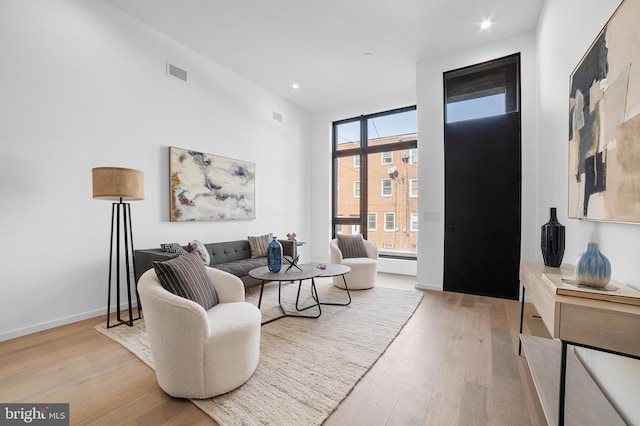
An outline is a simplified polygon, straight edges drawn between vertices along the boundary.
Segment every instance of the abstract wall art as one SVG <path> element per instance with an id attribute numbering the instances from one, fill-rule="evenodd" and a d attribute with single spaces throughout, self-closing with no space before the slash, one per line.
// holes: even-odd
<path id="1" fill-rule="evenodd" d="M 171 221 L 203 221 L 244 220 L 255 219 L 255 163 L 248 162 L 175 147 L 169 147 Z"/>
<path id="2" fill-rule="evenodd" d="M 572 218 L 601 221 L 640 223 L 640 25 L 636 22 L 640 12 L 640 0 L 625 0 L 612 16 L 571 75 L 570 83 L 568 215 Z"/>

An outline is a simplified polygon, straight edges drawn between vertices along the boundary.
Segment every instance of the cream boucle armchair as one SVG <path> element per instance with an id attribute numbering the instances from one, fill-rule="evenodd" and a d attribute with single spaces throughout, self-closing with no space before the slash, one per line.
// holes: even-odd
<path id="1" fill-rule="evenodd" d="M 362 240 L 367 257 L 349 258 L 344 258 L 342 253 L 338 245 L 337 238 L 330 241 L 330 250 L 331 262 L 337 264 L 342 264 L 350 267 L 351 271 L 345 275 L 345 279 L 350 290 L 366 289 L 374 287 L 376 282 L 378 259 L 378 249 L 376 245 L 366 240 Z M 345 289 L 345 285 L 341 276 L 337 276 L 333 278 L 334 286 Z"/>
<path id="2" fill-rule="evenodd" d="M 156 375 L 160 387 L 171 396 L 186 398 L 206 398 L 225 393 L 238 387 L 248 380 L 256 369 L 259 359 L 261 314 L 256 306 L 244 301 L 244 285 L 239 278 L 224 271 L 207 268 L 207 272 L 213 282 L 220 302 L 207 311 L 199 304 L 171 293 L 161 285 L 154 270 L 150 269 L 141 276 L 138 287 Z"/>

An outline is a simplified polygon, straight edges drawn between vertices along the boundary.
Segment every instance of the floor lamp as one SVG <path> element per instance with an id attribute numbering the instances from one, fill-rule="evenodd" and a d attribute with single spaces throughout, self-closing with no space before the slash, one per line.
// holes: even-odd
<path id="1" fill-rule="evenodd" d="M 136 318 L 133 317 L 132 299 L 132 273 L 135 278 L 135 266 L 133 260 L 133 239 L 131 221 L 130 204 L 122 200 L 144 200 L 144 175 L 142 171 L 127 168 L 105 167 L 92 168 L 93 198 L 99 199 L 112 200 L 111 235 L 109 257 L 109 267 L 107 313 L 107 329 L 124 324 L 132 327 L 134 321 L 141 318 L 141 308 L 134 278 L 134 286 L 133 291 L 138 309 L 138 314 Z M 128 306 L 128 319 L 122 319 L 120 310 L 121 304 L 121 251 L 124 251 L 124 262 L 126 279 Z M 116 304 L 117 320 L 115 324 L 110 324 L 112 284 L 116 286 Z"/>

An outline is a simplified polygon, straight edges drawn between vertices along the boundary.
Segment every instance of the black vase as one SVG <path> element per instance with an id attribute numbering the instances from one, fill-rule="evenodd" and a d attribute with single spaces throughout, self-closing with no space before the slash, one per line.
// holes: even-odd
<path id="1" fill-rule="evenodd" d="M 559 267 L 561 264 L 565 248 L 565 227 L 557 221 L 556 208 L 550 208 L 550 217 L 549 221 L 541 227 L 541 248 L 544 264 L 551 267 Z"/>

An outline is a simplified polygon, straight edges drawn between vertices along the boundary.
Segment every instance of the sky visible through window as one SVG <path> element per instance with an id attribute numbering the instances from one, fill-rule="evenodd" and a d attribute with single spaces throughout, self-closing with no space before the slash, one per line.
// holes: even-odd
<path id="1" fill-rule="evenodd" d="M 368 122 L 368 135 L 369 139 L 375 139 L 384 137 L 417 133 L 417 123 L 416 110 L 411 110 L 400 113 L 386 115 L 369 119 Z M 338 126 L 338 144 L 360 141 L 360 134 L 359 121 L 349 123 L 345 123 Z"/>
<path id="2" fill-rule="evenodd" d="M 456 122 L 505 114 L 505 106 L 506 98 L 505 93 L 494 95 L 471 99 L 447 104 L 447 123 L 451 123 Z"/>

